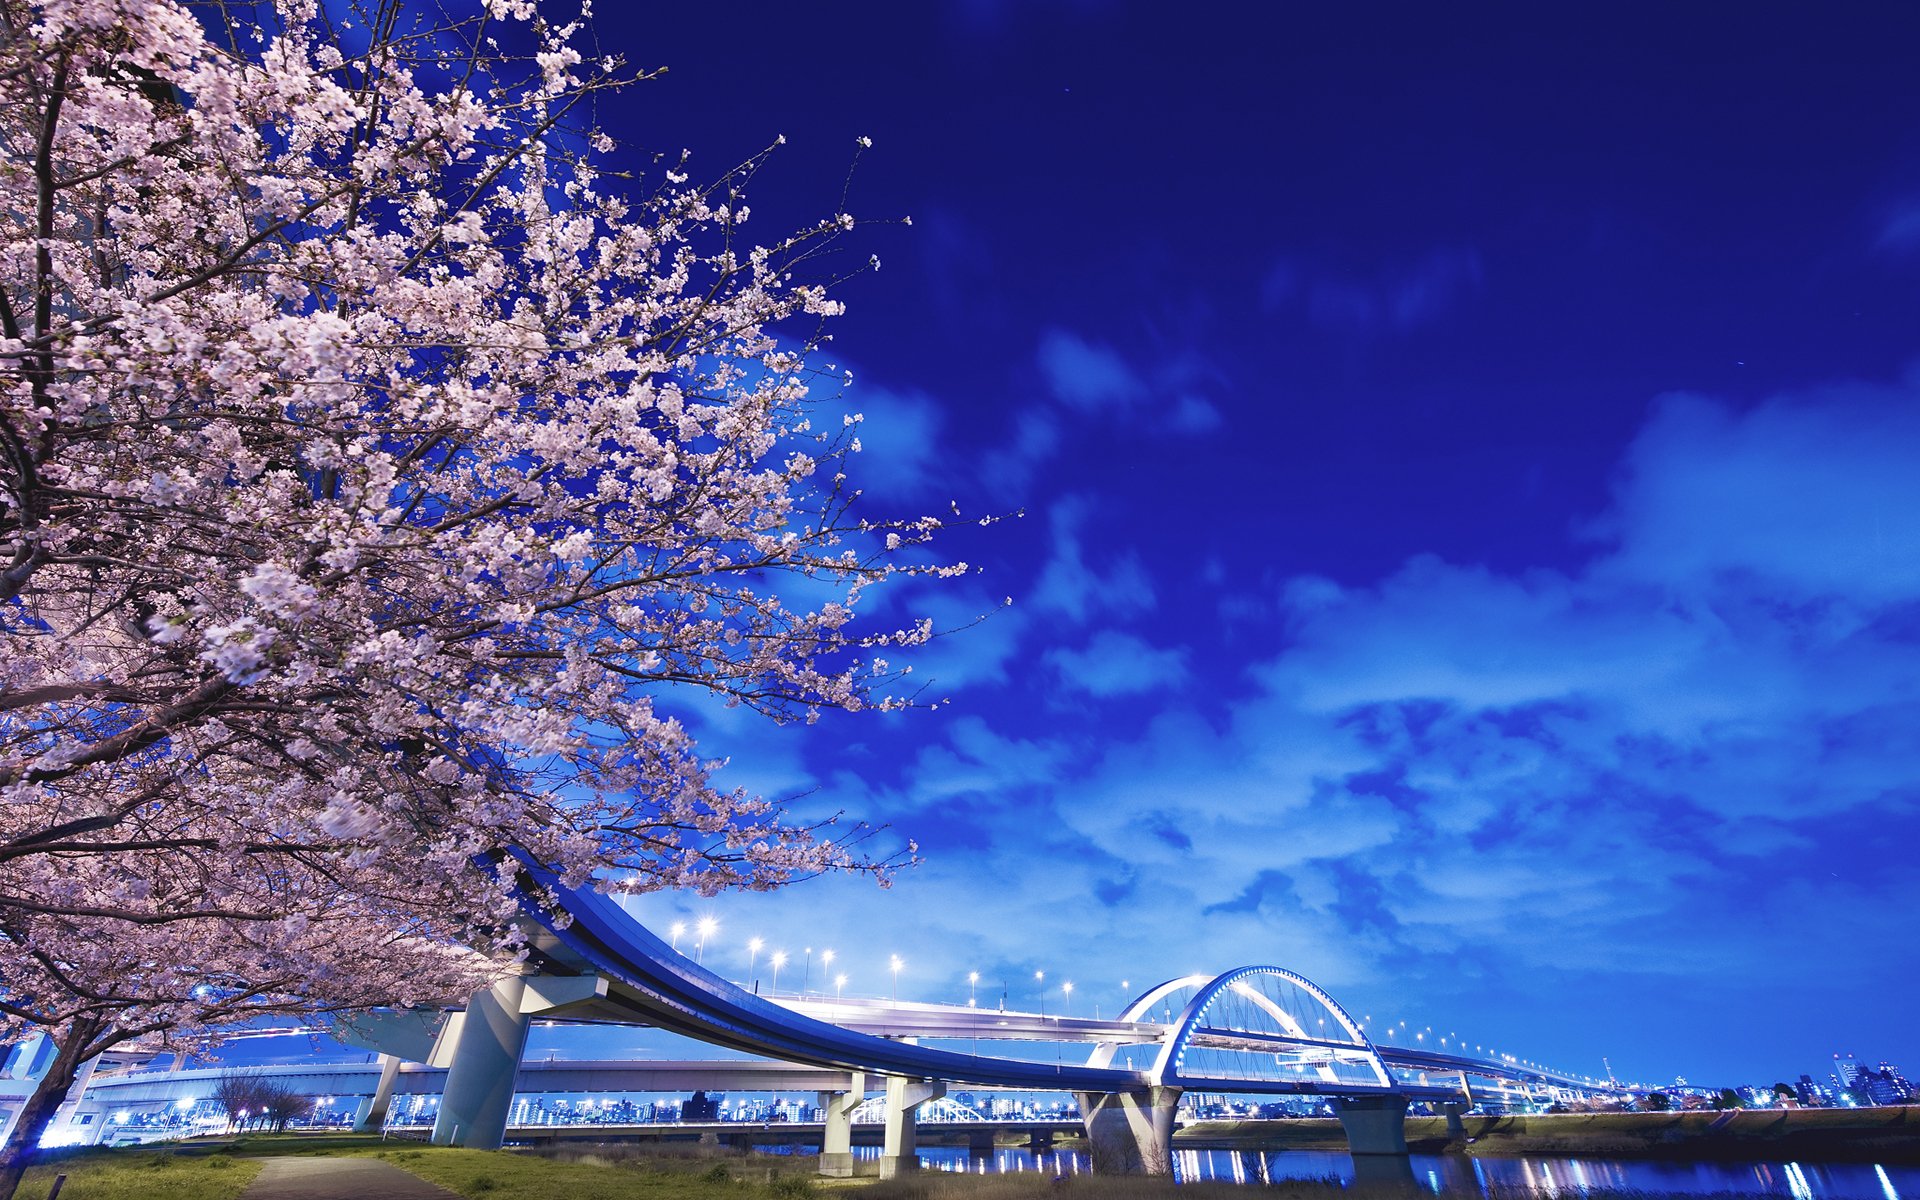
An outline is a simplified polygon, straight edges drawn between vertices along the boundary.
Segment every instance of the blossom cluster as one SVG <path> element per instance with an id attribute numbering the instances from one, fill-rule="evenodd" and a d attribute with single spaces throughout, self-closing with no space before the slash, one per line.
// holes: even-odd
<path id="1" fill-rule="evenodd" d="M 576 50 L 581 24 L 544 21 L 519 0 L 432 27 L 357 23 L 310 0 L 192 10 L 175 0 L 0 0 L 0 192 L 0 820 L 0 1018 L 43 1023 L 73 1012 L 133 1012 L 122 1028 L 179 1028 L 207 995 L 283 996 L 298 977 L 314 1006 L 417 998 L 479 977 L 454 945 L 490 944 L 513 914 L 512 882 L 484 868 L 517 846 L 581 885 L 760 889 L 824 869 L 884 869 L 860 855 L 858 830 L 791 826 L 766 801 L 722 788 L 667 701 L 676 688 L 710 693 L 781 720 L 899 703 L 874 656 L 926 640 L 929 626 L 871 627 L 857 618 L 866 589 L 899 573 L 953 575 L 924 550 L 940 519 L 871 520 L 849 480 L 852 423 L 819 419 L 811 362 L 838 304 L 823 256 L 857 224 L 843 214 L 749 248 L 743 190 L 763 158 L 698 187 L 680 163 L 648 192 L 604 172 L 613 139 L 575 124 L 593 97 L 640 78 Z M 134 978 L 161 961 L 216 970 Z"/>

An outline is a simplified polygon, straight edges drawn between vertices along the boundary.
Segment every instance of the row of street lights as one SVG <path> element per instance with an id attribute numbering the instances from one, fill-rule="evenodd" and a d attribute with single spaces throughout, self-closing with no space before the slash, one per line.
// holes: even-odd
<path id="1" fill-rule="evenodd" d="M 718 921 L 713 916 L 703 916 L 694 923 L 696 962 L 703 965 L 705 945 L 718 928 Z M 1546 1070 L 1541 1064 L 1475 1044 L 1472 1050 L 1510 1064 Z M 1442 1050 L 1466 1053 L 1466 1043 L 1455 1031 L 1436 1036 L 1435 1043 Z M 786 950 L 777 950 L 768 958 L 773 968 L 771 991 L 777 993 L 780 970 L 791 960 Z M 753 980 L 759 954 L 766 946 L 763 938 L 756 936 L 748 939 L 749 961 L 749 978 Z M 898 1002 L 898 980 L 905 961 L 895 953 L 889 957 L 893 1001 Z M 690 931 L 687 921 L 674 921 L 670 927 L 671 946 L 677 953 L 681 939 Z M 1041 1017 L 1045 1016 L 1045 971 L 1036 969 L 1034 976 Z M 968 972 L 968 1007 L 977 1007 L 977 989 L 981 974 L 977 970 Z M 1404 1019 L 1387 1025 L 1386 1037 L 1403 1039 L 1410 1028 Z M 1061 984 L 1063 1015 L 1069 1015 L 1074 983 L 1068 980 Z M 807 946 L 802 993 L 810 988 L 814 949 Z M 837 998 L 842 997 L 849 975 L 842 973 L 832 976 Z M 836 957 L 835 950 L 827 949 L 821 953 L 823 969 L 830 970 Z M 1434 1028 L 1413 1031 L 1416 1044 L 1425 1045 Z M 1130 995 L 1130 983 L 1122 980 L 1121 991 Z M 1363 1017 L 1362 1026 L 1371 1028 L 1371 1015 Z"/>
<path id="2" fill-rule="evenodd" d="M 694 958 L 704 966 L 704 951 L 708 940 L 717 931 L 718 921 L 709 915 L 698 919 L 691 928 L 696 937 Z M 754 980 L 760 953 L 767 946 L 764 938 L 754 935 L 746 943 L 749 954 L 748 978 Z M 780 971 L 791 959 L 784 949 L 775 951 L 768 957 L 773 970 L 770 991 L 777 994 Z M 898 980 L 905 963 L 898 954 L 888 956 L 893 1000 L 898 1002 Z M 674 921 L 669 928 L 671 947 L 678 953 L 681 939 L 689 933 L 689 924 L 684 921 Z M 980 971 L 968 972 L 968 1007 L 977 1007 Z M 805 973 L 801 990 L 803 994 L 809 989 L 814 948 L 805 947 Z M 1070 980 L 1061 984 L 1063 1014 L 1069 1012 L 1075 984 Z M 1043 1017 L 1046 996 L 1044 970 L 1035 972 L 1040 1011 Z M 837 998 L 843 994 L 848 974 L 832 975 Z M 830 969 L 836 957 L 835 950 L 827 949 L 821 952 L 823 968 Z M 1121 987 L 1124 993 L 1131 985 L 1123 980 Z"/>

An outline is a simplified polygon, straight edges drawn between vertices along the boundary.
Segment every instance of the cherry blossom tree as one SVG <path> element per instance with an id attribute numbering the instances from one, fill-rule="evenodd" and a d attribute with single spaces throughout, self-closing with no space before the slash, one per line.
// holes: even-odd
<path id="1" fill-rule="evenodd" d="M 696 187 L 681 156 L 637 173 L 591 117 L 596 102 L 647 77 L 580 51 L 584 19 L 547 20 L 526 0 L 495 0 L 453 19 L 385 0 L 350 9 L 304 0 L 194 6 L 174 0 L 0 0 L 0 599 L 0 1021 L 53 1031 L 67 1067 L 130 1035 L 195 1036 L 249 1011 L 346 1007 L 444 997 L 480 981 L 512 953 L 510 847 L 552 865 L 570 885 L 765 889 L 824 869 L 886 870 L 862 850 L 863 828 L 790 822 L 764 800 L 723 789 L 671 708 L 675 694 L 749 707 L 780 721 L 905 703 L 886 655 L 930 636 L 927 624 L 871 627 L 856 618 L 867 589 L 897 574 L 955 575 L 925 549 L 941 520 L 869 518 L 849 477 L 859 421 L 816 400 L 820 354 L 855 220 L 842 212 L 761 245 L 749 239 L 745 188 L 765 156 Z M 40 1135 L 24 1120 L 7 1162 Z"/>

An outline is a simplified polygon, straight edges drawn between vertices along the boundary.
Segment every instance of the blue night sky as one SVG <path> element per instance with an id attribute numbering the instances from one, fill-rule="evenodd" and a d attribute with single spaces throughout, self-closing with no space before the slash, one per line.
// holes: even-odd
<path id="1" fill-rule="evenodd" d="M 858 376 L 844 404 L 867 415 L 862 471 L 876 511 L 1026 512 L 946 542 L 978 575 L 882 600 L 878 617 L 979 623 L 914 660 L 939 710 L 775 729 L 738 713 L 699 709 L 692 723 L 731 781 L 813 813 L 844 809 L 918 841 L 924 861 L 884 893 L 861 879 L 820 879 L 767 896 L 647 896 L 634 907 L 654 927 L 709 912 L 723 923 L 706 962 L 740 976 L 751 934 L 793 953 L 835 947 L 851 992 L 886 993 L 888 954 L 903 956 L 902 998 L 964 999 L 966 971 L 1031 1007 L 1037 969 L 1084 1014 L 1171 974 L 1265 962 L 1300 970 L 1354 1010 L 1583 1072 L 1735 1083 L 1821 1073 L 1835 1050 L 1920 1069 L 1913 1019 L 1920 786 L 1920 8 L 1903 5 L 1201 5 L 895 2 L 663 7 L 599 17 L 601 47 L 671 71 L 600 114 L 631 148 L 694 152 L 694 177 L 712 177 L 784 133 L 788 140 L 750 196 L 762 238 L 835 210 L 857 136 L 872 136 L 846 206 L 864 218 L 913 217 L 854 239 L 885 268 L 848 286 L 834 351 Z"/>

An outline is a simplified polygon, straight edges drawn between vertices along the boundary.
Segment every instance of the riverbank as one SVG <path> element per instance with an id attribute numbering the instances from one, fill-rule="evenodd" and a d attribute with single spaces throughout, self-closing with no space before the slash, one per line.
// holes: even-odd
<path id="1" fill-rule="evenodd" d="M 1552 1156 L 1745 1161 L 1872 1162 L 1920 1165 L 1920 1112 L 1910 1107 L 1657 1113 L 1547 1114 L 1463 1117 L 1468 1142 L 1449 1141 L 1443 1117 L 1409 1117 L 1405 1126 L 1410 1150 L 1426 1153 L 1449 1152 L 1499 1156 Z M 1337 1119 L 1199 1122 L 1176 1133 L 1175 1148 L 1344 1150 L 1347 1144 Z"/>

